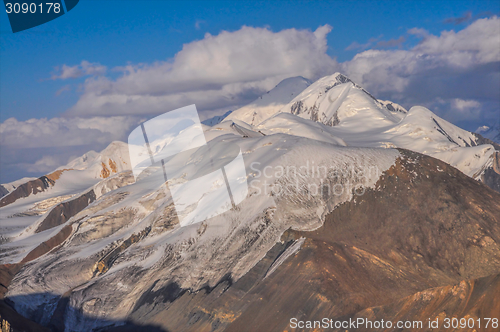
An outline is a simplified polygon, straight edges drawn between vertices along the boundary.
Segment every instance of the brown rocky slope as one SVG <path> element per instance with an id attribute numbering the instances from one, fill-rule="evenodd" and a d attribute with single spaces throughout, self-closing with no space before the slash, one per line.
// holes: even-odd
<path id="1" fill-rule="evenodd" d="M 287 231 L 277 245 L 245 276 L 233 283 L 230 277 L 223 280 L 214 288 L 206 288 L 196 291 L 179 289 L 176 284 L 145 294 L 131 317 L 134 322 L 159 324 L 167 331 L 300 331 L 290 327 L 290 319 L 307 320 L 320 320 L 326 317 L 335 320 L 363 317 L 382 319 L 404 318 L 425 321 L 439 317 L 486 317 L 493 314 L 499 306 L 500 240 L 500 194 L 466 176 L 454 168 L 436 159 L 401 149 L 403 157 L 380 178 L 376 188 L 336 208 L 327 218 L 323 226 L 312 232 Z M 287 255 L 294 244 L 301 247 L 276 268 L 281 255 Z M 418 301 L 424 293 L 435 300 L 428 302 Z"/>
<path id="2" fill-rule="evenodd" d="M 328 318 L 335 321 L 362 318 L 373 320 L 424 320 L 451 317 L 483 318 L 500 314 L 500 194 L 439 160 L 406 150 L 401 150 L 402 157 L 377 182 L 376 188 L 339 206 L 327 216 L 323 226 L 312 232 L 289 230 L 283 234 L 281 243 L 277 243 L 257 265 L 241 278 L 235 281 L 228 275 L 215 286 L 194 290 L 180 288 L 175 282 L 157 290 L 153 287 L 140 298 L 129 318 L 129 326 L 111 328 L 112 331 L 130 330 L 143 325 L 155 326 L 165 331 L 307 331 L 312 329 L 292 329 L 290 319 L 316 321 Z"/>

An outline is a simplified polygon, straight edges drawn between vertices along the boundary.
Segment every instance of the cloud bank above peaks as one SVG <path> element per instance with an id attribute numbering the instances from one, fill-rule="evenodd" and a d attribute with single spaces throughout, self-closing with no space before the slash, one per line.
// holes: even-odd
<path id="1" fill-rule="evenodd" d="M 31 119 L 24 121 L 19 121 L 14 118 L 10 118 L 0 124 L 0 145 L 4 148 L 20 149 L 62 147 L 80 146 L 100 144 L 108 144 L 114 140 L 125 140 L 131 127 L 139 124 L 140 118 L 129 116 L 112 116 L 110 117 L 72 118 Z"/>
<path id="2" fill-rule="evenodd" d="M 476 111 L 470 113 L 468 120 L 483 121 L 497 117 L 500 103 L 500 19 L 494 16 L 490 18 L 479 19 L 460 31 L 444 31 L 439 35 L 433 35 L 423 29 L 416 28 L 410 29 L 407 33 L 422 39 L 417 45 L 409 49 L 385 50 L 370 49 L 359 53 L 351 60 L 340 64 L 342 72 L 379 98 L 392 100 L 408 107 L 416 105 L 426 106 L 453 122 L 466 120 L 463 110 L 458 105 L 456 99 L 475 101 Z"/>
<path id="3" fill-rule="evenodd" d="M 428 78 L 434 77 L 431 71 L 437 70 L 441 72 L 447 70 L 462 72 L 474 69 L 479 66 L 500 62 L 500 20 L 495 16 L 489 19 L 479 19 L 466 28 L 458 32 L 453 31 L 443 31 L 440 36 L 433 35 L 422 29 L 415 28 L 408 30 L 410 34 L 423 38 L 419 44 L 409 50 L 369 50 L 359 53 L 351 60 L 341 64 L 343 70 L 353 79 L 367 88 L 372 88 L 374 93 L 387 91 L 392 92 L 401 92 L 406 89 L 415 76 L 426 72 Z"/>
<path id="4" fill-rule="evenodd" d="M 478 122 L 495 116 L 493 109 L 498 108 L 500 79 L 500 21 L 497 16 L 477 20 L 461 30 L 442 31 L 439 35 L 434 35 L 421 28 L 412 28 L 403 36 L 386 41 L 381 40 L 381 36 L 369 40 L 363 47 L 375 47 L 356 54 L 351 60 L 340 63 L 327 54 L 327 36 L 333 29 L 328 25 L 320 26 L 315 31 L 290 29 L 274 32 L 266 28 L 243 27 L 236 31 L 223 31 L 216 35 L 206 34 L 204 38 L 184 45 L 173 59 L 147 64 L 135 64 L 113 69 L 123 72 L 120 77 L 114 79 L 98 74 L 86 79 L 79 101 L 66 113 L 72 116 L 154 115 L 193 103 L 202 111 L 236 108 L 250 102 L 273 87 L 283 79 L 295 76 L 302 76 L 312 80 L 340 71 L 379 98 L 392 100 L 408 107 L 419 105 L 427 106 L 441 115 L 447 114 L 447 119 L 453 122 L 453 101 L 457 99 L 474 100 L 482 105 L 471 116 L 479 114 Z M 83 62 L 78 68 L 61 72 L 60 77 L 73 76 L 72 71 L 91 73 Z M 418 44 L 410 48 L 402 46 L 411 38 L 419 38 Z M 464 114 L 457 111 L 457 120 L 464 120 Z"/>
<path id="5" fill-rule="evenodd" d="M 195 103 L 199 110 L 210 110 L 245 104 L 271 89 L 283 79 L 294 76 L 301 76 L 316 79 L 336 70 L 337 62 L 327 54 L 327 36 L 333 28 L 325 24 L 314 31 L 291 29 L 273 32 L 266 28 L 257 28 L 245 26 L 235 32 L 223 31 L 215 36 L 207 33 L 203 39 L 186 44 L 171 60 L 157 62 L 152 64 L 130 65 L 116 69 L 123 71 L 123 75 L 115 80 L 102 76 L 88 78 L 85 82 L 83 93 L 77 103 L 67 113 L 71 115 L 94 115 L 157 114 L 190 104 Z"/>
<path id="6" fill-rule="evenodd" d="M 38 176 L 54 170 L 58 167 L 65 164 L 70 160 L 82 155 L 90 150 L 101 150 L 114 140 L 126 141 L 128 134 L 143 119 L 132 116 L 108 116 L 110 117 L 70 118 L 32 119 L 24 121 L 19 121 L 14 118 L 10 118 L 0 124 L 0 165 L 1 169 L 0 180 L 3 183 L 12 181 L 27 175 Z"/>

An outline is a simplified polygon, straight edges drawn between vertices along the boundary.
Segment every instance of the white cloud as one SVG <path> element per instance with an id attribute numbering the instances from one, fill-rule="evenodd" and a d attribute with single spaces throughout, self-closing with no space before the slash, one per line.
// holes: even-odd
<path id="1" fill-rule="evenodd" d="M 205 23 L 205 21 L 203 20 L 196 20 L 195 24 L 195 28 L 198 30 L 202 29 L 201 28 L 201 25 Z"/>
<path id="2" fill-rule="evenodd" d="M 469 130 L 474 131 L 479 124 L 490 121 L 495 118 L 495 113 L 490 111 L 498 108 L 500 104 L 494 105 L 489 105 L 489 108 L 483 103 L 477 100 L 456 98 L 449 98 L 445 99 L 440 97 L 430 100 L 427 105 L 431 110 L 445 119 L 462 127 L 467 124 Z"/>
<path id="3" fill-rule="evenodd" d="M 488 131 L 491 128 L 489 127 L 484 125 L 479 127 L 478 127 L 475 132 L 481 134 L 484 132 Z"/>
<path id="4" fill-rule="evenodd" d="M 1 182 L 9 182 L 27 175 L 34 176 L 39 176 L 47 173 L 66 163 L 72 157 L 78 157 L 91 150 L 101 151 L 114 140 L 126 141 L 128 134 L 142 119 L 131 116 L 112 116 L 110 117 L 75 118 L 32 119 L 25 121 L 19 121 L 14 118 L 10 118 L 0 124 L 0 154 Z"/>
<path id="5" fill-rule="evenodd" d="M 63 80 L 71 78 L 78 78 L 83 76 L 96 75 L 102 75 L 106 73 L 107 68 L 99 63 L 91 63 L 85 60 L 84 60 L 78 65 L 72 66 L 68 66 L 64 64 L 60 67 L 55 67 L 56 73 L 50 77 L 54 80 L 59 79 Z"/>
<path id="6" fill-rule="evenodd" d="M 452 31 L 443 31 L 440 36 L 428 35 L 413 51 L 419 54 L 424 54 L 432 56 L 437 56 L 441 61 L 457 67 L 468 67 L 475 64 L 482 64 L 496 61 L 500 61 L 500 21 L 496 16 L 491 18 L 479 19 L 466 28 L 458 32 Z"/>
<path id="7" fill-rule="evenodd" d="M 70 91 L 71 90 L 70 85 L 65 85 L 62 87 L 57 91 L 56 90 L 55 96 L 58 96 L 67 91 Z"/>
<path id="8" fill-rule="evenodd" d="M 444 116 L 448 118 L 452 118 L 456 121 L 473 120 L 479 119 L 482 108 L 481 110 L 481 103 L 475 100 L 465 100 L 457 98 L 453 98 L 450 103 L 450 109 L 446 112 Z"/>
<path id="9" fill-rule="evenodd" d="M 461 111 L 467 110 L 470 109 L 478 108 L 482 105 L 477 101 L 473 100 L 464 100 L 457 98 L 452 101 L 452 107 L 453 107 Z"/>
<path id="10" fill-rule="evenodd" d="M 500 19 L 495 16 L 490 18 L 480 19 L 460 31 L 444 31 L 438 36 L 429 34 L 423 29 L 410 29 L 408 33 L 424 38 L 419 44 L 408 50 L 369 50 L 359 53 L 351 60 L 341 64 L 341 71 L 377 96 L 401 101 L 405 100 L 409 103 L 417 103 L 428 102 L 439 96 L 445 98 L 483 98 L 498 99 L 498 91 L 500 54 Z M 478 82 L 482 87 L 480 92 Z"/>
<path id="11" fill-rule="evenodd" d="M 157 114 L 193 103 L 197 104 L 199 110 L 214 109 L 243 104 L 272 88 L 283 79 L 293 76 L 302 76 L 313 79 L 334 72 L 337 65 L 336 61 L 327 55 L 327 34 L 332 30 L 329 25 L 319 27 L 316 31 L 291 29 L 273 32 L 266 28 L 243 27 L 239 30 L 233 32 L 223 31 L 215 36 L 207 33 L 204 39 L 185 44 L 182 49 L 172 60 L 143 65 L 131 65 L 121 68 L 124 72 L 123 76 L 115 80 L 104 77 L 89 78 L 85 81 L 83 94 L 75 106 L 70 109 L 69 114 L 76 115 L 100 114 L 105 115 L 128 114 Z"/>
<path id="12" fill-rule="evenodd" d="M 496 96 L 492 90 L 498 80 L 498 68 L 484 67 L 500 62 L 500 20 L 495 16 L 489 18 L 479 19 L 460 31 L 444 31 L 439 35 L 432 35 L 422 28 L 409 29 L 407 33 L 422 38 L 421 42 L 411 49 L 383 50 L 371 49 L 359 53 L 351 60 L 340 64 L 326 54 L 327 46 L 326 37 L 331 30 L 330 25 L 321 26 L 315 31 L 291 29 L 273 32 L 266 28 L 243 27 L 235 32 L 223 31 L 217 35 L 206 34 L 204 38 L 184 45 L 182 50 L 172 59 L 149 64 L 131 65 L 119 68 L 124 74 L 116 79 L 100 76 L 89 77 L 85 82 L 82 95 L 76 104 L 68 111 L 68 115 L 153 115 L 194 103 L 202 111 L 233 108 L 246 103 L 273 87 L 284 78 L 295 76 L 303 76 L 313 80 L 340 70 L 375 95 L 387 99 L 392 99 L 410 106 L 418 103 L 423 104 L 439 96 L 450 100 L 454 98 L 471 99 Z M 368 47 L 397 46 L 404 42 L 405 37 L 384 42 L 379 37 L 371 39 L 366 45 L 355 44 L 351 47 Z M 464 86 L 480 77 L 484 79 L 487 92 L 480 93 Z"/>
<path id="13" fill-rule="evenodd" d="M 57 158 L 53 156 L 46 155 L 36 161 L 34 164 L 22 163 L 17 166 L 19 166 L 25 170 L 30 173 L 37 173 L 39 172 L 46 173 L 50 172 L 54 170 L 61 165 L 61 161 Z"/>
<path id="14" fill-rule="evenodd" d="M 130 129 L 138 123 L 139 119 L 135 117 L 117 116 L 112 117 L 72 118 L 32 119 L 25 121 L 19 121 L 14 118 L 11 118 L 0 124 L 0 143 L 3 147 L 24 149 L 29 148 L 43 148 L 76 146 L 98 144 L 107 144 L 114 140 L 124 140 Z"/>
<path id="15" fill-rule="evenodd" d="M 410 29 L 407 32 L 408 34 L 418 36 L 416 37 L 423 38 L 429 36 L 429 32 L 427 30 L 420 28 L 415 28 L 417 27 Z"/>

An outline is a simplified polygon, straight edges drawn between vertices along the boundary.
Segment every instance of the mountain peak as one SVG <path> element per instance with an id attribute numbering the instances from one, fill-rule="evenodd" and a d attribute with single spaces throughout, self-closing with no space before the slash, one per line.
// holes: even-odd
<path id="1" fill-rule="evenodd" d="M 404 115 L 403 111 L 398 111 L 393 107 L 390 109 L 383 103 L 379 101 L 364 89 L 342 74 L 337 72 L 329 76 L 326 76 L 318 80 L 308 87 L 279 111 L 290 113 L 318 122 L 331 126 L 344 125 L 354 126 L 357 132 L 362 127 L 372 127 L 376 126 L 381 127 L 393 124 L 399 122 Z M 346 119 L 351 120 L 342 122 Z"/>
<path id="2" fill-rule="evenodd" d="M 251 103 L 241 108 L 236 110 L 227 116 L 223 121 L 232 120 L 238 120 L 243 121 L 251 125 L 257 125 L 275 114 L 291 100 L 301 93 L 306 88 L 311 85 L 311 81 L 301 76 L 291 77 L 283 80 L 272 89 L 255 100 Z"/>
<path id="3" fill-rule="evenodd" d="M 128 152 L 128 146 L 126 143 L 119 141 L 113 141 L 104 149 L 100 152 L 90 151 L 79 157 L 72 160 L 66 165 L 59 167 L 58 169 L 88 170 L 92 168 L 100 168 L 103 163 L 110 166 L 106 168 L 117 169 L 111 173 L 106 171 L 102 174 L 107 174 L 116 173 L 130 168 Z M 103 177 L 100 171 L 94 174 L 96 178 Z M 98 167 L 95 165 L 101 165 Z"/>
<path id="4" fill-rule="evenodd" d="M 352 82 L 352 80 L 345 75 L 341 73 L 337 72 L 333 73 L 335 74 L 330 75 L 330 77 L 336 79 L 338 81 L 343 83 Z"/>

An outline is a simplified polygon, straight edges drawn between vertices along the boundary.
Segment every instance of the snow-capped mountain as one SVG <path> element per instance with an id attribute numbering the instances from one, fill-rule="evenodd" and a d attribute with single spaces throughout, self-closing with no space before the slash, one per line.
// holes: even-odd
<path id="1" fill-rule="evenodd" d="M 218 124 L 224 120 L 227 116 L 232 113 L 232 111 L 228 111 L 222 115 L 218 115 L 200 122 L 203 124 L 209 126 L 213 126 Z"/>
<path id="2" fill-rule="evenodd" d="M 287 329 L 290 317 L 347 317 L 383 315 L 438 315 L 445 310 L 453 314 L 466 307 L 460 299 L 471 299 L 467 306 L 488 312 L 497 282 L 481 280 L 500 274 L 500 242 L 500 195 L 476 180 L 480 180 L 493 187 L 500 175 L 500 156 L 492 144 L 484 144 L 476 135 L 452 125 L 424 107 L 414 106 L 408 111 L 395 103 L 378 100 L 345 76 L 336 73 L 312 84 L 303 78 L 287 79 L 260 99 L 228 115 L 222 122 L 201 126 L 212 155 L 179 153 L 172 160 L 178 167 L 166 181 L 159 165 L 150 167 L 143 178 L 133 178 L 126 143 L 115 142 L 99 153 L 92 151 L 45 176 L 22 183 L 0 200 L 0 298 L 5 296 L 16 311 L 36 323 L 55 331 L 103 331 L 118 328 L 182 331 L 242 331 Z M 181 227 L 170 185 L 186 183 L 198 176 L 204 176 L 214 163 L 227 157 L 228 143 L 238 146 L 244 159 L 248 189 L 247 197 L 233 208 L 206 221 Z M 217 184 L 207 188 L 196 188 L 199 192 L 190 208 L 196 209 L 208 196 L 219 202 L 226 194 Z M 401 301 L 408 309 L 372 310 Z M 478 295 L 473 287 L 453 286 L 462 283 L 480 284 Z M 459 312 L 476 318 L 475 310 Z"/>
<path id="3" fill-rule="evenodd" d="M 130 170 L 130 164 L 128 148 L 126 143 L 115 141 L 100 153 L 94 151 L 90 151 L 82 156 L 71 161 L 67 165 L 59 167 L 51 173 L 39 178 L 26 178 L 23 180 L 15 181 L 11 191 L 0 199 L 0 207 L 9 205 L 19 199 L 34 196 L 29 200 L 34 201 L 45 198 L 69 195 L 80 190 L 96 183 L 112 175 L 126 170 Z"/>
<path id="4" fill-rule="evenodd" d="M 130 170 L 130 162 L 128 146 L 126 143 L 115 141 L 99 153 L 91 151 L 78 158 L 71 161 L 66 165 L 58 168 L 58 169 L 85 170 L 91 177 L 103 179 L 108 177 L 113 174 L 121 172 L 125 170 Z"/>
<path id="5" fill-rule="evenodd" d="M 255 131 L 255 137 L 250 137 L 233 126 L 225 128 L 216 127 L 206 130 L 213 143 L 230 141 L 239 145 L 245 157 L 246 168 L 254 172 L 247 174 L 251 192 L 239 208 L 213 218 L 207 223 L 183 227 L 178 225 L 170 194 L 163 191 L 161 181 L 154 189 L 141 182 L 129 183 L 130 172 L 122 172 L 102 180 L 98 183 L 63 201 L 47 202 L 48 195 L 43 196 L 48 211 L 29 220 L 26 213 L 37 209 L 36 202 L 29 203 L 21 199 L 2 209 L 2 221 L 16 215 L 26 228 L 3 233 L 9 235 L 9 241 L 3 245 L 2 264 L 26 263 L 11 282 L 7 296 L 13 301 L 18 312 L 48 326 L 56 308 L 47 303 L 55 303 L 61 295 L 72 289 L 70 301 L 77 311 L 65 313 L 65 329 L 87 331 L 107 324 L 106 320 L 123 320 L 141 297 L 155 282 L 155 287 L 167 287 L 172 280 L 177 280 L 183 288 L 199 289 L 205 285 L 213 287 L 218 280 L 230 273 L 236 280 L 247 273 L 279 240 L 282 233 L 290 227 L 303 230 L 313 229 L 321 225 L 322 218 L 336 206 L 352 198 L 353 192 L 346 189 L 340 194 L 329 197 L 317 193 L 312 195 L 299 189 L 313 185 L 318 189 L 329 182 L 327 173 L 310 178 L 299 176 L 280 176 L 274 171 L 266 176 L 268 168 L 278 170 L 284 165 L 300 169 L 312 164 L 337 169 L 346 167 L 355 171 L 344 178 L 352 186 L 360 185 L 373 188 L 380 173 L 394 164 L 400 153 L 393 149 L 351 149 L 337 145 L 300 137 L 281 134 L 263 136 Z M 65 242 L 55 255 L 39 255 L 38 243 L 49 243 L 55 236 Z M 355 172 L 375 167 L 377 171 L 370 176 L 357 177 Z M 121 184 L 114 191 L 101 190 L 109 180 Z M 195 160 L 189 171 L 195 173 L 207 166 Z M 28 277 L 27 283 L 20 281 L 35 272 L 44 277 L 35 281 Z M 284 195 L 276 191 L 277 185 L 291 189 Z M 21 300 L 23 294 L 41 294 L 26 301 Z M 171 260 L 171 254 L 184 256 L 188 259 Z M 95 298 L 107 298 L 113 302 L 96 302 Z M 81 313 L 98 319 L 82 319 Z M 84 158 L 73 164 L 86 163 Z M 58 218 L 61 213 L 70 218 Z"/>
<path id="6" fill-rule="evenodd" d="M 500 144 L 500 123 L 496 125 L 492 125 L 491 127 L 485 125 L 480 127 L 475 132 L 486 138 L 492 141 Z"/>
<path id="7" fill-rule="evenodd" d="M 500 174 L 494 171 L 493 165 L 500 159 L 500 147 L 485 143 L 478 135 L 462 129 L 439 117 L 428 109 L 418 106 L 413 107 L 408 111 L 398 104 L 388 101 L 378 100 L 363 88 L 339 72 L 322 78 L 310 85 L 273 115 L 267 112 L 260 112 L 258 107 L 254 108 L 250 105 L 237 117 L 224 119 L 245 122 L 254 130 L 266 134 L 279 132 L 327 141 L 333 136 L 334 141 L 341 139 L 347 146 L 372 147 L 396 147 L 412 150 L 438 158 L 456 167 L 469 176 L 485 183 L 496 190 L 500 190 Z M 257 121 L 250 120 L 249 114 L 261 114 L 258 125 L 251 125 Z M 308 120 L 327 126 L 319 129 Z M 493 138 L 496 132 L 492 129 L 488 132 Z M 298 118 L 307 120 L 301 122 Z M 282 115 L 288 113 L 293 116 Z"/>
<path id="8" fill-rule="evenodd" d="M 499 158 L 494 146 L 482 143 L 478 136 L 460 128 L 439 117 L 424 107 L 414 107 L 408 111 L 396 103 L 378 100 L 364 89 L 340 73 L 336 73 L 316 81 L 286 105 L 275 115 L 257 126 L 256 130 L 264 132 L 268 131 L 267 126 L 272 125 L 274 131 L 286 132 L 288 124 L 292 119 L 288 116 L 285 120 L 281 113 L 289 113 L 308 120 L 312 120 L 332 127 L 331 130 L 309 128 L 308 122 L 303 123 L 301 129 L 294 131 L 294 135 L 306 136 L 309 131 L 319 133 L 327 131 L 330 135 L 342 139 L 348 146 L 373 147 L 396 147 L 408 149 L 436 157 L 458 168 L 466 174 L 480 181 L 487 168 L 491 169 L 496 157 Z"/>
<path id="9" fill-rule="evenodd" d="M 372 96 L 365 90 L 343 75 L 338 73 L 320 79 L 303 91 L 280 110 L 280 112 L 287 112 L 331 126 L 339 125 L 342 121 L 343 126 L 348 126 L 353 130 L 365 130 L 376 127 L 385 126 L 399 122 L 405 114 L 392 107 L 393 112 Z M 358 127 L 360 120 L 365 126 L 361 128 Z"/>
<path id="10" fill-rule="evenodd" d="M 285 105 L 311 84 L 310 81 L 302 77 L 292 77 L 282 81 L 274 88 L 251 103 L 241 108 L 236 110 L 227 116 L 223 121 L 233 120 L 237 120 L 245 122 L 251 125 L 257 125 L 266 119 L 278 112 Z"/>

